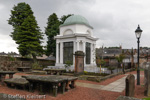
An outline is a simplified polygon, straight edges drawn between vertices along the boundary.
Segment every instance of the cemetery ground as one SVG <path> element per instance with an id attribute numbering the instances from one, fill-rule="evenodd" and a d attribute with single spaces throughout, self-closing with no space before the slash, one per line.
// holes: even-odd
<path id="1" fill-rule="evenodd" d="M 78 86 L 74 89 L 72 89 L 67 92 L 63 93 L 65 94 L 58 93 L 57 97 L 52 97 L 54 96 L 47 94 L 42 96 L 44 97 L 41 99 L 35 96 L 41 96 L 43 95 L 39 95 L 37 91 L 33 92 L 34 93 L 23 90 L 15 89 L 0 85 L 0 93 L 2 93 L 9 94 L 14 96 L 17 95 L 21 96 L 25 96 L 27 100 L 114 100 L 121 95 L 125 96 L 125 91 L 123 86 L 122 88 L 124 89 L 119 92 L 118 92 L 116 87 L 115 87 L 112 89 L 104 88 L 112 84 L 116 82 L 116 81 L 121 80 L 125 81 L 125 77 L 130 74 L 136 75 L 136 71 L 132 71 L 124 74 L 118 75 L 114 77 L 110 78 L 100 82 L 94 82 L 82 80 L 77 80 L 76 85 Z M 144 71 L 141 71 L 140 76 L 141 74 L 140 80 L 141 78 L 141 85 L 137 86 L 135 80 L 135 93 L 134 97 L 137 98 L 145 98 L 144 93 Z M 24 73 L 17 73 L 13 76 L 16 77 L 21 77 L 21 75 L 28 75 Z M 116 86 L 120 86 L 123 84 L 121 83 Z M 30 97 L 32 96 L 35 97 L 35 98 Z M 125 85 L 124 83 L 123 85 Z"/>

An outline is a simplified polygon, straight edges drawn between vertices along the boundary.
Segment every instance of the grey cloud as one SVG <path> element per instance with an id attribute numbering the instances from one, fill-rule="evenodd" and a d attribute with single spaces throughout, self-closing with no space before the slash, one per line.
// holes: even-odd
<path id="1" fill-rule="evenodd" d="M 12 26 L 8 25 L 7 21 L 10 16 L 10 11 L 13 7 L 15 5 L 20 2 L 24 2 L 28 3 L 31 7 L 38 23 L 43 33 L 44 31 L 44 27 L 48 26 L 47 25 L 47 19 L 52 13 L 56 13 L 57 14 L 59 18 L 63 15 L 70 14 L 78 14 L 84 16 L 94 28 L 94 36 L 100 38 L 97 42 L 97 47 L 102 46 L 103 43 L 105 47 L 106 46 L 118 46 L 122 43 L 123 48 L 132 48 L 132 47 L 136 48 L 137 46 L 137 42 L 134 31 L 137 27 L 138 23 L 139 24 L 143 30 L 142 36 L 140 40 L 141 40 L 141 46 L 148 46 L 150 47 L 149 43 L 150 43 L 149 35 L 150 31 L 149 27 L 150 23 L 150 12 L 149 14 L 150 8 L 150 4 L 149 0 L 142 1 L 140 0 L 113 0 L 115 1 L 107 0 L 0 0 L 1 1 L 0 6 L 0 14 L 1 12 L 0 21 L 0 35 L 4 35 L 8 36 L 12 30 Z M 4 37 L 8 42 L 5 41 L 5 45 L 6 45 L 13 50 L 17 51 L 16 50 L 17 45 L 15 43 L 10 37 Z M 46 35 L 45 38 L 44 36 L 46 43 Z M 2 51 L 0 48 L 0 52 Z"/>

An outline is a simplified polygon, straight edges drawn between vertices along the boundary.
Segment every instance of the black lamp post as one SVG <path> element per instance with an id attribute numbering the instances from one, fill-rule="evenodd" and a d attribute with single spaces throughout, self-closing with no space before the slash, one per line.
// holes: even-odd
<path id="1" fill-rule="evenodd" d="M 140 28 L 139 24 L 137 28 L 135 31 L 136 36 L 138 45 L 138 54 L 137 58 L 138 62 L 137 75 L 137 85 L 140 85 L 140 75 L 139 62 L 139 47 L 140 39 L 142 31 Z"/>
<path id="2" fill-rule="evenodd" d="M 147 54 L 147 63 L 148 61 L 148 52 L 149 50 L 148 49 L 146 50 Z"/>

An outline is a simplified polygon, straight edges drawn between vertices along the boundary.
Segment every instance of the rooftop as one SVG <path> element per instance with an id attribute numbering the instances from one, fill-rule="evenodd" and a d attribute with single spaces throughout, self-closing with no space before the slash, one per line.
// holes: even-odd
<path id="1" fill-rule="evenodd" d="M 68 17 L 62 25 L 60 25 L 60 27 L 65 26 L 76 24 L 80 24 L 85 25 L 93 29 L 92 25 L 91 27 L 87 19 L 82 16 L 78 15 L 73 15 L 69 17 Z"/>

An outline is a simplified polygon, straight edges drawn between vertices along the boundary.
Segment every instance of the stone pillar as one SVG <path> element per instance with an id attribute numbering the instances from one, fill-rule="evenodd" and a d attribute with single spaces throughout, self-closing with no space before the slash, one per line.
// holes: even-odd
<path id="1" fill-rule="evenodd" d="M 58 84 L 53 84 L 53 94 L 56 98 L 57 95 L 58 89 Z"/>
<path id="2" fill-rule="evenodd" d="M 61 84 L 61 89 L 63 95 L 65 93 L 65 89 L 66 83 L 64 82 L 62 83 Z"/>
<path id="3" fill-rule="evenodd" d="M 79 48 L 79 41 L 77 41 L 77 51 L 81 50 Z"/>
<path id="4" fill-rule="evenodd" d="M 127 76 L 126 81 L 125 95 L 126 96 L 134 97 L 135 85 L 135 76 L 132 74 L 131 74 Z"/>
<path id="5" fill-rule="evenodd" d="M 93 47 L 93 57 L 94 61 L 93 62 L 95 66 L 97 66 L 96 63 L 96 44 L 94 42 Z"/>
<path id="6" fill-rule="evenodd" d="M 93 64 L 93 44 L 91 42 L 91 64 Z"/>
<path id="7" fill-rule="evenodd" d="M 76 84 L 76 80 L 72 80 L 70 86 L 70 88 L 75 88 L 76 86 L 75 82 Z"/>
<path id="8" fill-rule="evenodd" d="M 63 64 L 63 42 L 60 42 L 60 63 Z"/>
<path id="9" fill-rule="evenodd" d="M 87 42 L 83 41 L 83 52 L 85 55 L 86 51 L 86 43 Z M 86 63 L 86 58 L 84 56 L 84 66 Z"/>
<path id="10" fill-rule="evenodd" d="M 84 55 L 83 51 L 76 51 L 75 54 L 75 74 L 83 74 L 84 72 Z"/>
<path id="11" fill-rule="evenodd" d="M 56 63 L 59 63 L 59 58 L 60 60 L 59 55 L 59 43 L 56 43 Z"/>
<path id="12" fill-rule="evenodd" d="M 29 82 L 29 92 L 34 92 L 33 87 L 33 83 L 31 82 Z"/>
<path id="13" fill-rule="evenodd" d="M 68 91 L 69 89 L 69 87 L 70 81 L 68 81 L 66 82 L 65 91 Z"/>
<path id="14" fill-rule="evenodd" d="M 39 86 L 39 92 L 40 90 L 39 94 L 42 95 L 44 95 L 44 89 L 43 91 L 44 87 L 43 89 L 44 84 L 40 83 Z"/>
<path id="15" fill-rule="evenodd" d="M 6 76 L 6 74 L 1 74 L 1 85 L 4 85 L 4 81 Z"/>
<path id="16" fill-rule="evenodd" d="M 73 53 L 75 53 L 76 49 L 76 42 L 74 40 L 73 45 Z M 73 65 L 75 65 L 75 55 L 73 55 Z"/>
<path id="17" fill-rule="evenodd" d="M 13 78 L 13 74 L 9 74 L 9 79 Z"/>

